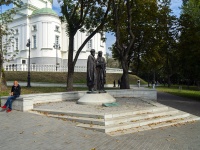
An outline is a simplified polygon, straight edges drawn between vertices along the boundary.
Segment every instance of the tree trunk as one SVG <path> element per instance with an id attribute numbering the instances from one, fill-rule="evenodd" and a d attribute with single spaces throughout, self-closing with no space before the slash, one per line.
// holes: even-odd
<path id="1" fill-rule="evenodd" d="M 1 51 L 0 53 L 0 91 L 3 91 L 7 89 L 7 86 L 5 78 L 5 74 L 3 68 L 3 59 Z"/>
<path id="2" fill-rule="evenodd" d="M 67 80 L 67 91 L 73 91 L 73 81 L 74 71 L 74 67 L 71 66 L 73 65 L 68 65 L 68 69 Z"/>
<path id="3" fill-rule="evenodd" d="M 122 61 L 123 74 L 122 75 L 121 80 L 120 89 L 130 89 L 129 78 L 128 71 L 128 67 L 129 69 L 127 62 L 126 61 Z"/>
<path id="4" fill-rule="evenodd" d="M 1 71 L 0 76 L 1 74 L 0 79 L 0 91 L 4 91 L 7 90 L 7 85 L 5 77 L 5 72 L 3 71 L 2 64 L 0 68 L 1 68 L 1 69 L 0 73 Z"/>
<path id="5" fill-rule="evenodd" d="M 129 80 L 128 72 L 125 72 L 124 70 L 122 77 L 121 78 L 121 82 L 120 89 L 130 89 Z"/>
<path id="6" fill-rule="evenodd" d="M 150 87 L 149 75 L 150 73 L 148 71 L 148 87 Z"/>
<path id="7" fill-rule="evenodd" d="M 167 78 L 168 82 L 167 80 L 168 84 L 168 87 L 171 87 L 171 84 L 170 75 L 167 76 L 168 80 Z"/>
<path id="8" fill-rule="evenodd" d="M 73 83 L 74 67 L 73 57 L 74 49 L 74 37 L 75 36 L 71 35 L 69 37 L 69 44 L 68 59 L 68 68 L 67 83 L 67 91 L 73 91 Z"/>

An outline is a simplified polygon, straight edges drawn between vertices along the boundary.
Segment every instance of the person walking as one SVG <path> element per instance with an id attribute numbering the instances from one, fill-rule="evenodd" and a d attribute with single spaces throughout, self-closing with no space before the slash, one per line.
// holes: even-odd
<path id="1" fill-rule="evenodd" d="M 137 83 L 139 89 L 140 87 L 140 80 L 138 78 Z"/>
<path id="2" fill-rule="evenodd" d="M 114 79 L 113 83 L 113 87 L 116 87 L 116 84 Z"/>
<path id="3" fill-rule="evenodd" d="M 5 105 L 0 108 L 5 109 L 7 109 L 6 112 L 11 112 L 12 110 L 12 103 L 16 98 L 20 96 L 21 92 L 21 88 L 18 82 L 19 81 L 14 81 L 14 83 L 11 89 L 11 91 L 10 95 L 7 100 L 5 104 L 3 104 Z"/>
<path id="4" fill-rule="evenodd" d="M 118 79 L 118 87 L 120 87 L 121 81 L 122 80 Z"/>

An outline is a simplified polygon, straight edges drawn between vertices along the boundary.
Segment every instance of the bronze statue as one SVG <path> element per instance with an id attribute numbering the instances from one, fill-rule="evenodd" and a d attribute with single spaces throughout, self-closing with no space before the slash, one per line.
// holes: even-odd
<path id="1" fill-rule="evenodd" d="M 101 92 L 105 92 L 104 89 L 104 85 L 106 82 L 106 62 L 104 57 L 102 57 L 102 51 L 99 51 L 98 54 L 98 56 L 96 60 L 96 64 L 97 76 L 97 89 L 101 94 Z"/>
<path id="2" fill-rule="evenodd" d="M 96 85 L 96 65 L 95 54 L 95 50 L 93 49 L 91 49 L 90 53 L 92 53 L 88 56 L 87 65 L 87 84 L 89 92 L 93 92 L 97 89 L 95 87 Z"/>

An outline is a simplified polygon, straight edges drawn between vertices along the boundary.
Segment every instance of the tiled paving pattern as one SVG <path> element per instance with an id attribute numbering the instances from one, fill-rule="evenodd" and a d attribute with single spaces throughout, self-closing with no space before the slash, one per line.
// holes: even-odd
<path id="1" fill-rule="evenodd" d="M 0 150 L 46 150 L 115 150 L 200 150 L 200 121 L 185 124 L 185 125 L 169 127 L 141 132 L 132 134 L 128 134 L 114 137 L 112 137 L 103 133 L 95 131 L 87 130 L 75 126 L 75 123 L 68 121 L 61 120 L 44 116 L 37 115 L 26 112 L 13 111 L 10 113 L 0 112 Z M 192 101 L 187 99 L 183 99 L 179 97 L 170 95 L 171 94 L 158 93 L 158 102 L 173 107 L 175 107 L 184 111 L 200 116 L 200 102 L 196 101 Z"/>

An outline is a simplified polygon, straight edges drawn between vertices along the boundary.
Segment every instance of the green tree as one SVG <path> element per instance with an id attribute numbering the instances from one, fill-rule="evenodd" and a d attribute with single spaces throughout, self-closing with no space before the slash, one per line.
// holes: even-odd
<path id="1" fill-rule="evenodd" d="M 112 0 L 62 0 L 64 1 L 58 0 L 59 4 L 60 2 L 62 17 L 61 15 L 61 20 L 62 22 L 66 22 L 66 31 L 69 37 L 68 59 L 68 65 L 67 86 L 67 90 L 69 91 L 73 90 L 73 82 L 74 68 L 77 61 L 79 55 L 81 51 L 88 41 L 97 33 L 103 33 L 104 29 L 104 25 L 106 22 L 107 16 L 109 12 Z M 74 37 L 78 30 L 82 31 L 83 32 L 88 32 L 89 35 L 79 48 L 74 57 Z"/>
<path id="2" fill-rule="evenodd" d="M 127 53 L 120 53 L 117 47 L 117 41 L 113 47 L 113 57 L 121 61 L 123 57 L 124 57 L 129 67 L 132 62 L 131 66 L 134 73 L 138 74 L 142 72 L 146 72 L 146 74 L 153 73 L 153 77 L 151 80 L 155 81 L 155 75 L 158 71 L 164 75 L 168 80 L 170 86 L 170 78 L 176 71 L 177 66 L 176 59 L 176 37 L 177 33 L 176 31 L 177 19 L 175 16 L 171 16 L 170 0 L 161 0 L 158 4 L 156 0 L 152 1 L 139 0 L 130 1 L 133 3 L 131 11 L 132 17 L 131 30 L 135 37 L 132 45 L 129 51 L 124 51 Z M 121 33 L 121 36 L 119 37 L 122 47 L 126 48 L 130 46 L 128 42 L 130 37 L 127 31 L 128 25 L 126 17 L 127 10 L 121 6 L 119 13 L 124 15 L 118 15 L 122 18 L 114 18 L 114 20 L 120 20 L 119 24 Z M 114 31 L 117 36 L 117 24 L 118 23 L 114 22 L 113 27 Z M 127 56 L 126 59 L 124 56 Z"/>
<path id="3" fill-rule="evenodd" d="M 155 57 L 157 55 L 155 55 L 151 52 L 154 51 L 158 42 L 157 33 L 157 22 L 158 18 L 157 15 L 158 11 L 157 2 L 155 1 L 147 1 L 143 0 L 141 1 L 137 1 L 136 5 L 135 3 L 135 8 L 133 12 L 134 16 L 133 21 L 133 29 L 135 36 L 134 47 L 133 47 L 132 59 L 130 55 L 130 57 L 132 61 L 132 69 L 134 73 L 138 74 L 142 64 L 142 59 L 147 55 L 151 57 Z M 155 63 L 153 66 L 155 67 Z"/>
<path id="4" fill-rule="evenodd" d="M 20 0 L 2 0 L 0 3 L 1 12 L 0 19 L 0 90 L 3 90 L 1 89 L 6 88 L 5 75 L 3 73 L 3 67 L 4 57 L 7 53 L 7 46 L 8 44 L 12 44 L 12 37 L 13 31 L 10 29 L 8 29 L 8 22 L 9 24 L 12 20 L 12 15 L 16 13 L 17 11 L 17 7 L 20 7 L 22 5 L 22 1 Z M 17 6 L 16 9 L 11 9 L 3 13 L 2 12 L 2 6 L 4 5 L 8 5 L 10 4 L 15 4 Z M 3 40 L 3 36 L 4 38 L 4 43 Z M 14 53 L 13 56 L 15 55 Z"/>
<path id="5" fill-rule="evenodd" d="M 171 84 L 171 76 L 177 72 L 178 65 L 177 62 L 177 43 L 178 29 L 177 31 L 178 24 L 178 20 L 175 16 L 171 15 L 172 9 L 171 11 L 170 6 L 171 0 L 163 0 L 159 5 L 160 10 L 159 11 L 159 20 L 158 18 L 159 29 L 158 29 L 160 33 L 159 34 L 160 43 L 159 44 L 160 53 L 163 60 L 163 62 L 161 72 L 163 76 L 163 77 L 167 79 L 168 86 L 172 85 Z"/>
<path id="6" fill-rule="evenodd" d="M 200 14 L 200 1 L 198 0 L 188 0 L 187 3 L 186 2 L 184 6 L 183 4 L 182 11 L 183 9 L 183 14 L 187 14 L 190 15 L 191 18 L 195 25 L 195 26 L 199 26 L 200 22 L 200 16 L 199 18 Z"/>
<path id="7" fill-rule="evenodd" d="M 120 61 L 123 72 L 121 79 L 121 83 L 120 88 L 123 89 L 129 89 L 130 87 L 128 74 L 130 62 L 129 55 L 130 52 L 131 54 L 132 47 L 134 43 L 135 38 L 134 34 L 132 30 L 132 20 L 133 16 L 132 12 L 133 6 L 134 5 L 133 0 L 127 0 L 125 1 L 121 0 L 117 0 L 119 1 L 114 1 L 112 8 L 111 22 L 110 24 L 112 32 L 114 32 L 116 37 L 116 42 L 114 46 L 113 47 L 113 56 Z"/>
<path id="8" fill-rule="evenodd" d="M 189 0 L 182 0 L 184 6 Z"/>
<path id="9" fill-rule="evenodd" d="M 122 64 L 126 62 L 129 70 L 130 66 L 135 74 L 136 72 L 136 74 L 140 72 L 140 68 L 143 68 L 143 61 L 148 58 L 151 59 L 148 61 L 155 60 L 149 58 L 153 58 L 151 57 L 145 57 L 148 55 L 152 54 L 151 51 L 153 51 L 154 47 L 156 47 L 156 42 L 158 41 L 156 37 L 156 29 L 158 17 L 157 18 L 157 13 L 158 9 L 156 0 L 151 1 L 139 0 L 133 0 L 129 2 L 133 5 L 131 5 L 131 9 L 129 10 L 125 7 L 120 6 L 118 9 L 121 9 L 118 11 L 120 17 L 118 20 L 119 25 L 119 29 L 117 30 L 116 22 L 117 18 L 113 18 L 114 22 L 112 26 L 113 30 L 115 33 L 117 35 L 117 32 L 121 33 L 119 37 L 118 38 L 118 43 L 120 43 L 125 50 L 117 48 L 117 42 L 114 44 L 112 49 L 113 57 L 119 60 Z M 125 14 L 129 11 L 130 11 L 131 17 L 130 28 L 128 28 L 128 19 L 125 19 L 129 16 Z M 126 61 L 122 62 L 123 59 L 127 60 Z M 131 36 L 131 33 L 133 33 L 133 36 Z M 130 42 L 132 39 L 133 43 Z M 154 55 L 154 57 L 157 56 L 158 55 Z M 154 62 L 154 66 L 155 68 L 155 64 Z M 127 81 L 123 81 L 121 82 L 125 82 Z M 117 36 L 116 37 L 117 40 Z"/>
<path id="10" fill-rule="evenodd" d="M 200 27 L 200 18 L 199 20 L 200 12 L 200 2 L 196 0 L 190 0 L 182 6 L 182 13 L 180 17 L 180 32 L 181 32 L 179 40 L 179 51 L 180 57 L 179 62 L 181 70 L 180 69 L 182 78 L 186 80 L 188 83 L 188 85 L 193 83 L 190 82 L 197 83 L 199 87 L 200 85 L 200 61 L 198 57 L 200 54 Z"/>

